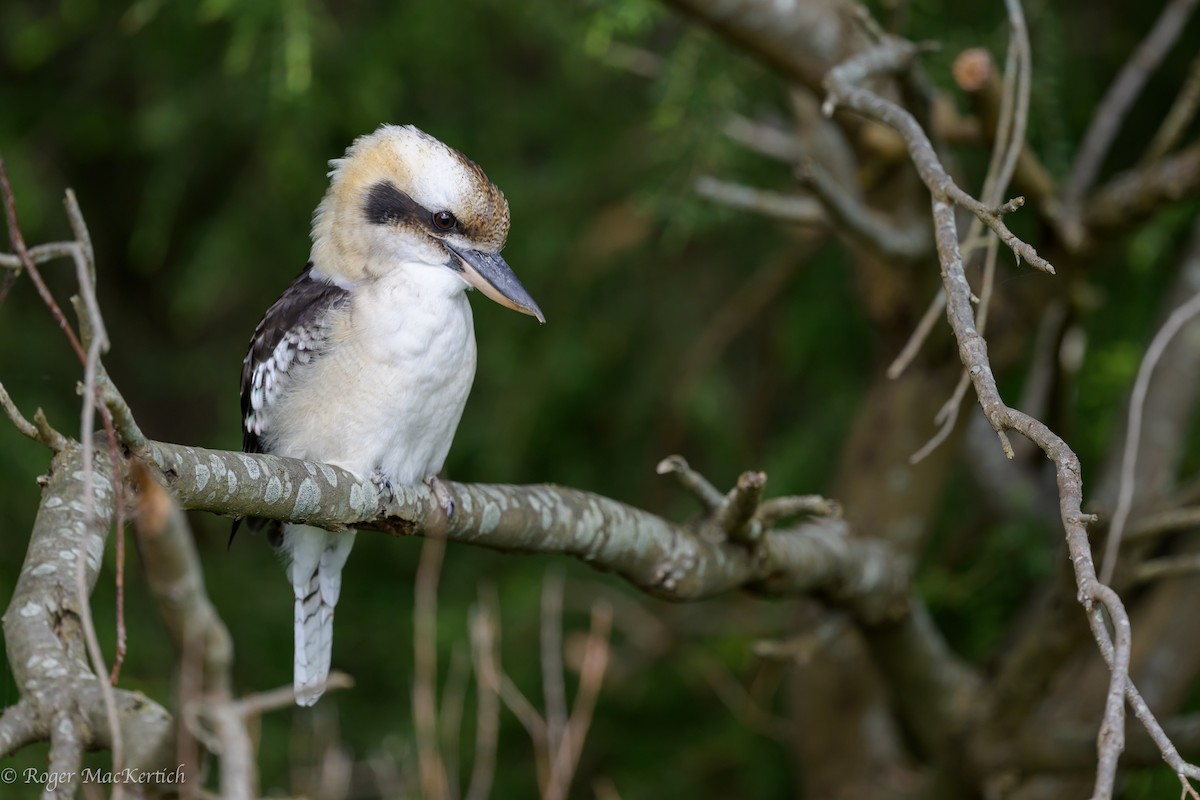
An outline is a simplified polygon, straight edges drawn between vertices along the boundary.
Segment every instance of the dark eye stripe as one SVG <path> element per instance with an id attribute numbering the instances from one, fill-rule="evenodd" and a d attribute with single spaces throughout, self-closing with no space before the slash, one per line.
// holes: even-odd
<path id="1" fill-rule="evenodd" d="M 381 181 L 372 185 L 363 204 L 362 210 L 365 218 L 369 223 L 382 225 L 391 224 L 403 221 L 417 224 L 434 233 L 443 234 L 452 229 L 460 233 L 467 234 L 461 221 L 450 215 L 452 221 L 450 227 L 445 229 L 439 227 L 434 220 L 435 213 L 424 207 L 405 192 L 401 191 L 390 181 Z"/>
<path id="2" fill-rule="evenodd" d="M 428 211 L 389 181 L 382 181 L 373 185 L 370 189 L 363 207 L 363 212 L 367 220 L 373 224 L 389 224 L 404 220 L 428 220 Z"/>

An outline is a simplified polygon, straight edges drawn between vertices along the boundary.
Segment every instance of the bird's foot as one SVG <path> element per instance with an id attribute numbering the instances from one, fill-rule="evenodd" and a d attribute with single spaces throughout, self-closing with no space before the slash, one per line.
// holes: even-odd
<path id="1" fill-rule="evenodd" d="M 391 503 L 395 498 L 395 493 L 393 485 L 390 478 L 378 468 L 371 476 L 371 480 L 388 503 Z"/>
<path id="2" fill-rule="evenodd" d="M 446 516 L 447 520 L 453 519 L 455 512 L 455 503 L 447 487 L 438 479 L 436 475 L 431 474 L 425 478 L 425 482 L 433 492 L 441 508 Z"/>

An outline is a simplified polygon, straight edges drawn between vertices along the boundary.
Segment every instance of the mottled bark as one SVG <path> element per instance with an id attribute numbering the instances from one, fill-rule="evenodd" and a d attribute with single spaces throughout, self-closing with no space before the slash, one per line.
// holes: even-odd
<path id="1" fill-rule="evenodd" d="M 100 681 L 89 663 L 81 630 L 76 581 L 76 568 L 81 548 L 85 548 L 85 582 L 90 593 L 100 570 L 107 529 L 114 514 L 114 497 L 107 457 L 98 457 L 93 477 L 94 518 L 89 526 L 81 490 L 81 448 L 69 443 L 53 459 L 22 571 L 3 620 L 7 657 L 21 697 L 16 711 L 6 711 L 0 730 L 17 728 L 17 721 L 24 718 L 25 735 L 0 742 L 0 756 L 29 739 L 50 739 L 52 767 L 66 771 L 77 770 L 83 749 L 111 748 L 112 742 Z M 114 688 L 126 767 L 142 770 L 175 768 L 172 718 L 161 706 L 139 693 Z M 53 794 L 59 797 L 73 796 L 76 786 L 66 783 Z M 31 737 L 30 725 L 37 729 Z"/>
<path id="2" fill-rule="evenodd" d="M 847 536 L 844 521 L 820 520 L 768 531 L 751 547 L 728 540 L 711 516 L 684 526 L 611 499 L 575 489 L 550 485 L 514 486 L 442 482 L 456 504 L 453 519 L 447 520 L 432 491 L 424 485 L 395 487 L 389 498 L 373 483 L 332 466 L 267 455 L 229 452 L 151 442 L 148 449 L 182 507 L 233 515 L 250 515 L 317 525 L 336 530 L 350 527 L 378 529 L 396 535 L 433 535 L 510 552 L 558 553 L 576 557 L 598 569 L 617 573 L 642 590 L 670 600 L 693 600 L 740 588 L 767 594 L 817 593 L 842 601 L 870 619 L 881 617 L 906 599 L 907 571 L 885 543 Z"/>

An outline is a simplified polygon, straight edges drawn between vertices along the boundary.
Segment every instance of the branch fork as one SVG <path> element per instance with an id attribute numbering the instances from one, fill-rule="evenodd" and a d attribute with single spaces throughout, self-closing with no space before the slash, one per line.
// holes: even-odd
<path id="1" fill-rule="evenodd" d="M 739 477 L 734 487 L 723 494 L 701 474 L 690 467 L 682 456 L 672 455 L 662 460 L 655 469 L 659 475 L 673 474 L 681 485 L 696 498 L 726 540 L 737 543 L 753 551 L 758 548 L 766 532 L 782 519 L 802 514 L 840 518 L 842 509 L 837 502 L 817 495 L 788 496 L 763 500 L 763 492 L 768 477 L 763 471 L 745 471 Z"/>

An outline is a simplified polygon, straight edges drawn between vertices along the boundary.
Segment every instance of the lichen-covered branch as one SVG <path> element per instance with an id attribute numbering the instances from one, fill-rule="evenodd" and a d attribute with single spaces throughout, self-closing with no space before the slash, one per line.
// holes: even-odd
<path id="1" fill-rule="evenodd" d="M 350 527 L 376 528 L 396 535 L 437 534 L 452 540 L 512 552 L 557 553 L 576 557 L 596 568 L 617 573 L 643 591 L 672 600 L 692 600 L 739 588 L 770 594 L 818 593 L 839 599 L 867 616 L 886 615 L 908 596 L 908 571 L 884 543 L 847 536 L 844 521 L 826 520 L 766 532 L 753 551 L 728 539 L 710 517 L 691 525 L 676 524 L 650 513 L 589 492 L 552 485 L 511 486 L 442 482 L 455 503 L 456 512 L 448 524 L 432 491 L 424 485 L 396 487 L 394 498 L 384 498 L 371 480 L 361 480 L 336 467 L 274 456 L 227 452 L 150 441 L 147 452 L 163 471 L 167 484 L 184 508 L 305 522 L 335 530 Z"/>
<path id="2" fill-rule="evenodd" d="M 50 740 L 53 769 L 77 770 L 83 749 L 110 748 L 113 744 L 100 681 L 88 664 L 75 585 L 75 568 L 81 549 L 85 549 L 86 583 L 89 590 L 94 586 L 101 565 L 106 529 L 114 514 L 114 493 L 110 479 L 111 467 L 105 454 L 97 454 L 93 482 L 95 525 L 89 526 L 80 497 L 81 447 L 69 442 L 53 459 L 23 567 L 3 622 L 7 656 L 22 699 L 1 717 L 0 734 L 11 728 L 22 732 L 27 741 L 36 729 L 36 738 Z M 173 734 L 171 717 L 162 707 L 139 693 L 115 689 L 116 712 L 124 745 L 126 766 L 148 771 L 173 766 Z M 60 787 L 53 796 L 72 797 L 76 787 L 69 784 Z M 17 729 L 15 720 L 28 720 Z"/>

